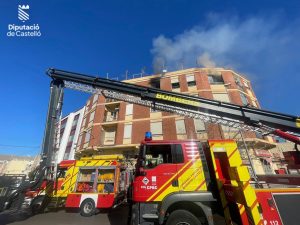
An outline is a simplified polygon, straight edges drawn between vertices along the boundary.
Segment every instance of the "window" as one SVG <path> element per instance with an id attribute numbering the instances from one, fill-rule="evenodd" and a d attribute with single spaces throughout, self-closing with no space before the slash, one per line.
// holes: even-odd
<path id="1" fill-rule="evenodd" d="M 65 119 L 62 121 L 61 122 L 60 128 L 63 129 L 65 128 L 67 121 L 67 119 Z"/>
<path id="2" fill-rule="evenodd" d="M 110 107 L 106 106 L 105 111 L 105 115 L 104 115 L 105 117 L 104 121 L 107 122 L 109 122 L 114 121 L 118 119 L 119 109 L 118 107 L 114 106 L 115 107 Z"/>
<path id="3" fill-rule="evenodd" d="M 104 143 L 102 144 L 107 145 L 113 145 L 115 144 L 115 140 L 116 132 L 115 128 L 113 129 L 105 130 L 104 137 Z"/>
<path id="4" fill-rule="evenodd" d="M 68 142 L 72 142 L 74 138 L 74 135 L 70 135 L 68 139 Z"/>
<path id="5" fill-rule="evenodd" d="M 173 163 L 182 163 L 184 162 L 184 158 L 183 154 L 182 147 L 180 144 L 176 144 L 175 147 L 175 153 L 174 157 L 175 156 L 173 160 Z"/>
<path id="6" fill-rule="evenodd" d="M 192 73 L 192 75 L 188 75 L 186 76 L 187 84 L 190 88 L 190 86 L 195 86 L 196 84 L 195 77 Z"/>
<path id="7" fill-rule="evenodd" d="M 75 118 L 72 123 L 72 127 L 75 127 L 77 125 L 78 119 L 75 120 Z"/>
<path id="8" fill-rule="evenodd" d="M 240 93 L 241 98 L 243 105 L 247 105 L 248 104 L 248 100 L 245 94 L 244 93 Z"/>
<path id="9" fill-rule="evenodd" d="M 151 87 L 160 89 L 160 79 L 156 78 L 151 78 L 150 81 L 150 85 Z"/>
<path id="10" fill-rule="evenodd" d="M 180 88 L 180 84 L 178 78 L 179 77 L 174 77 L 176 78 L 171 78 L 171 81 L 172 89 L 176 89 Z"/>
<path id="11" fill-rule="evenodd" d="M 229 103 L 230 102 L 229 97 L 227 93 L 214 93 L 213 96 L 214 99 L 218 101 L 227 102 Z"/>
<path id="12" fill-rule="evenodd" d="M 89 142 L 90 141 L 91 131 L 92 130 L 88 130 L 86 133 L 85 138 L 85 143 Z"/>
<path id="13" fill-rule="evenodd" d="M 150 127 L 151 131 L 154 137 L 155 136 L 162 135 L 162 122 L 151 122 Z"/>
<path id="14" fill-rule="evenodd" d="M 208 79 L 210 84 L 224 84 L 224 83 L 223 79 L 221 75 L 208 75 Z"/>
<path id="15" fill-rule="evenodd" d="M 114 119 L 112 120 L 117 120 L 119 111 L 119 108 L 116 108 L 115 110 L 111 112 L 111 117 Z"/>
<path id="16" fill-rule="evenodd" d="M 184 120 L 177 120 L 175 121 L 176 123 L 176 130 L 177 134 L 186 134 L 186 130 Z"/>
<path id="17" fill-rule="evenodd" d="M 80 146 L 81 144 L 82 139 L 82 135 L 80 135 L 78 139 L 77 146 Z"/>
<path id="18" fill-rule="evenodd" d="M 249 88 L 249 86 L 247 82 L 248 81 L 243 80 L 244 86 L 248 88 Z"/>
<path id="19" fill-rule="evenodd" d="M 172 157 L 171 150 L 172 145 L 147 145 L 146 148 L 146 154 L 145 156 L 146 160 L 145 164 L 145 168 L 153 168 L 161 164 L 173 163 Z"/>
<path id="20" fill-rule="evenodd" d="M 66 152 L 63 157 L 63 160 L 68 160 L 69 158 L 70 153 L 68 152 Z"/>
<path id="21" fill-rule="evenodd" d="M 86 116 L 83 120 L 82 125 L 83 128 L 85 128 L 86 120 Z"/>
<path id="22" fill-rule="evenodd" d="M 235 76 L 235 78 L 234 78 L 236 83 L 239 90 L 244 90 L 241 80 L 239 76 Z"/>
<path id="23" fill-rule="evenodd" d="M 127 104 L 126 107 L 126 115 L 132 115 L 133 113 L 133 104 Z"/>
<path id="24" fill-rule="evenodd" d="M 196 133 L 201 133 L 205 131 L 206 129 L 205 130 L 205 125 L 203 121 L 199 119 L 194 119 L 194 121 L 195 129 Z"/>
<path id="25" fill-rule="evenodd" d="M 94 120 L 95 112 L 94 110 L 90 115 L 89 122 L 92 122 Z"/>
<path id="26" fill-rule="evenodd" d="M 125 124 L 124 131 L 124 138 L 131 138 L 132 130 L 132 124 Z"/>

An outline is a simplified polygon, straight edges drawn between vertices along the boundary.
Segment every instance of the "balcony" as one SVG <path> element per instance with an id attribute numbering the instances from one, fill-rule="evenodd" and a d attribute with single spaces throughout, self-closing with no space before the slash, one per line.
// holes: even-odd
<path id="1" fill-rule="evenodd" d="M 102 129 L 102 133 L 101 137 L 102 135 L 101 145 L 106 146 L 108 146 L 115 145 L 116 135 L 116 131 L 117 127 L 115 126 L 103 126 Z"/>
<path id="2" fill-rule="evenodd" d="M 106 105 L 105 107 L 104 122 L 113 122 L 118 120 L 119 110 L 119 104 L 116 104 L 112 105 Z"/>
<path id="3" fill-rule="evenodd" d="M 112 114 L 110 115 L 105 115 L 104 123 L 105 122 L 111 122 L 119 120 L 118 119 L 118 115 L 116 114 Z"/>

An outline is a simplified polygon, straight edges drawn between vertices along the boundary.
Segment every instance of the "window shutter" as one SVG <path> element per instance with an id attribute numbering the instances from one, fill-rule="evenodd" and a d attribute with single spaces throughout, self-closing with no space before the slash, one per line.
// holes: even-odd
<path id="1" fill-rule="evenodd" d="M 153 135 L 162 135 L 162 122 L 153 122 L 150 124 L 150 128 Z"/>
<path id="2" fill-rule="evenodd" d="M 192 73 L 192 75 L 187 75 L 186 78 L 187 82 L 190 82 L 195 81 L 195 77 Z"/>
<path id="3" fill-rule="evenodd" d="M 125 124 L 124 131 L 124 138 L 131 138 L 132 130 L 132 124 Z"/>
<path id="4" fill-rule="evenodd" d="M 197 134 L 198 133 L 202 132 L 206 130 L 205 127 L 205 125 L 203 121 L 199 119 L 194 119 L 195 130 Z"/>
<path id="5" fill-rule="evenodd" d="M 230 102 L 228 94 L 224 93 L 215 93 L 214 95 L 213 93 L 213 98 L 216 100 L 224 102 L 228 102 L 229 103 Z"/>
<path id="6" fill-rule="evenodd" d="M 186 132 L 184 120 L 176 120 L 176 130 L 177 134 L 186 134 Z"/>
<path id="7" fill-rule="evenodd" d="M 133 113 L 133 104 L 127 104 L 126 107 L 126 115 L 132 115 Z"/>

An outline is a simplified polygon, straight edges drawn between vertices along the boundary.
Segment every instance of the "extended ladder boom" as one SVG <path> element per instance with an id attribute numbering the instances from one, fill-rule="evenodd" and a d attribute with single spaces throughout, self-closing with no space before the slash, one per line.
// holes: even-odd
<path id="1" fill-rule="evenodd" d="M 80 90 L 95 93 L 100 92 L 106 97 L 112 98 L 155 108 L 164 111 L 172 112 L 189 117 L 202 119 L 206 122 L 216 123 L 241 129 L 256 131 L 266 134 L 274 134 L 294 142 L 300 145 L 300 140 L 298 136 L 300 133 L 300 118 L 295 116 L 249 107 L 207 99 L 199 97 L 152 88 L 93 76 L 89 76 L 77 73 L 54 69 L 49 69 L 47 73 L 52 79 L 66 82 L 64 86 Z"/>

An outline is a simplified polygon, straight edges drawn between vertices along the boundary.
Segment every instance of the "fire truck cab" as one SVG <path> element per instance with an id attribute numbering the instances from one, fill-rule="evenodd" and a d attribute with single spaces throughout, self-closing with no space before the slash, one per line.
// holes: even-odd
<path id="1" fill-rule="evenodd" d="M 167 224 L 176 224 L 176 218 L 181 217 L 185 217 L 188 221 L 192 220 L 197 221 L 199 217 L 203 222 L 212 217 L 212 205 L 216 203 L 216 199 L 210 189 L 210 177 L 206 157 L 204 153 L 203 144 L 195 140 L 180 141 L 182 140 L 170 141 L 159 141 L 151 140 L 151 136 L 148 132 L 144 141 L 141 143 L 140 150 L 136 166 L 136 172 L 133 184 L 133 200 L 134 204 L 132 210 L 132 224 L 149 224 L 158 220 L 161 225 L 165 221 L 168 216 Z"/>
<path id="2" fill-rule="evenodd" d="M 245 221 L 250 221 L 254 224 L 259 224 L 261 219 L 258 209 L 258 204 L 254 190 L 249 184 L 250 176 L 246 166 L 243 166 L 236 143 L 232 140 L 211 140 L 206 143 L 202 143 L 196 140 L 187 140 L 161 141 L 151 140 L 151 134 L 147 133 L 145 140 L 141 144 L 136 166 L 136 172 L 133 184 L 133 199 L 131 224 L 164 224 L 168 225 L 175 224 L 188 224 L 193 225 L 210 224 L 231 224 L 231 220 L 237 224 L 249 224 Z"/>

